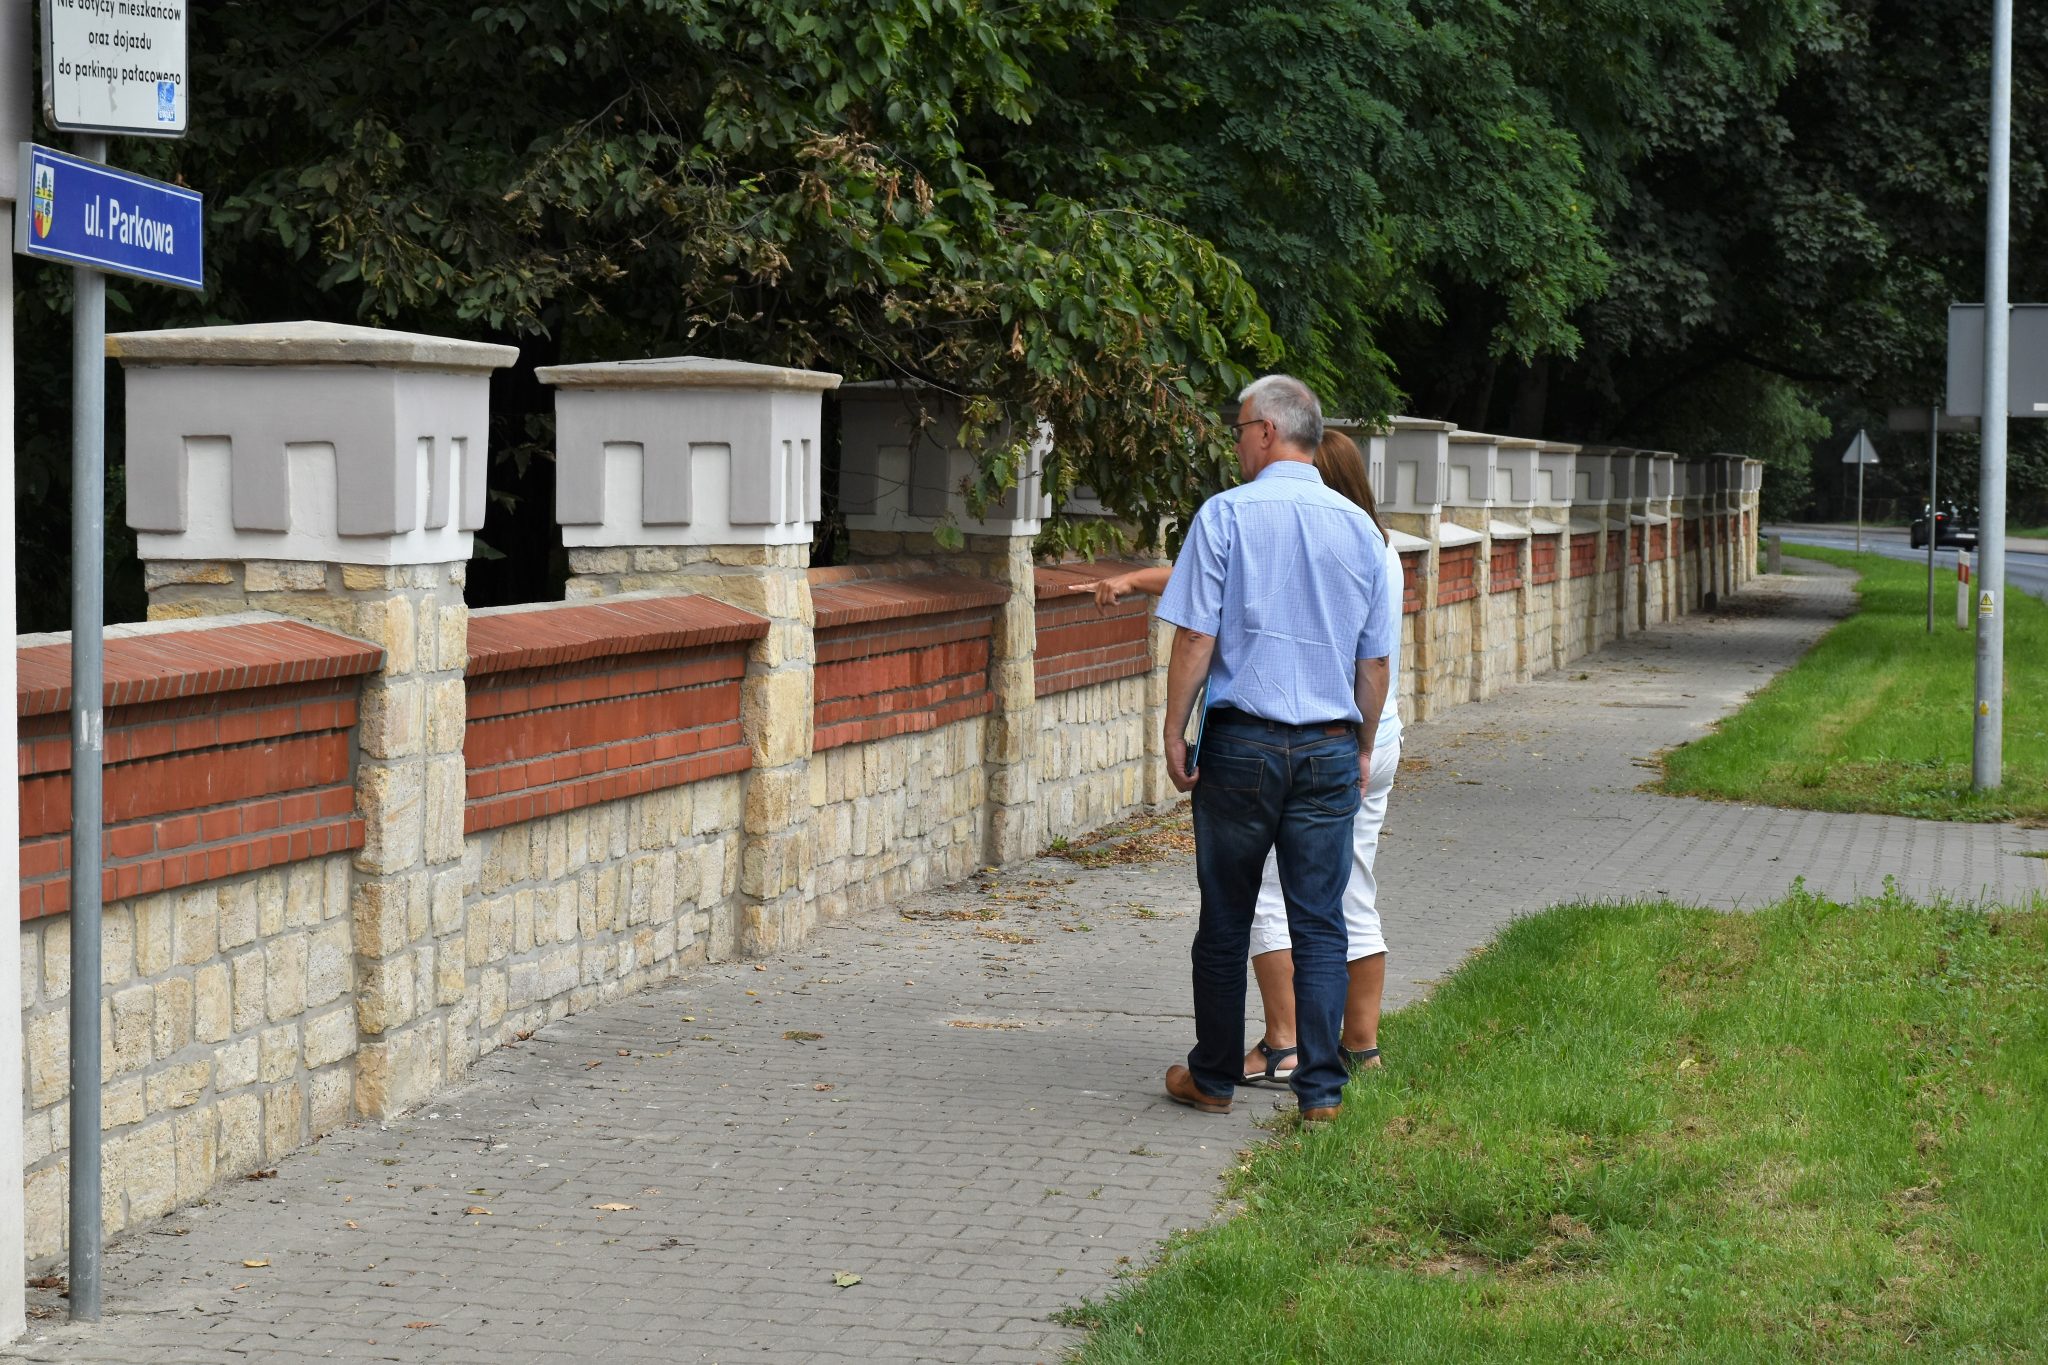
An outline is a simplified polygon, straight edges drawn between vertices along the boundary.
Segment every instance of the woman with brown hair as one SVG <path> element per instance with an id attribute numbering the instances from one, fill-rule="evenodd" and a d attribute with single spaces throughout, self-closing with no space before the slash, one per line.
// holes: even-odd
<path id="1" fill-rule="evenodd" d="M 1377 907 L 1376 850 L 1400 753 L 1398 637 L 1389 665 L 1390 684 L 1375 736 L 1369 780 L 1353 827 L 1352 872 L 1345 896 L 1349 980 L 1342 1039 L 1345 1058 L 1355 1069 L 1380 1066 L 1377 1032 L 1385 977 L 1386 948 Z M 1291 946 L 1275 856 L 1269 853 L 1254 914 L 1251 936 L 1252 965 L 1265 1009 L 1265 1035 L 1245 1058 L 1244 1081 L 1283 1084 L 1292 1076 L 1296 1048 Z M 1364 459 L 1354 441 L 1342 432 L 1326 431 L 1313 460 L 1326 485 L 1365 509 L 1385 536 Z M 1161 594 L 1172 571 L 1163 566 L 1114 576 L 1091 586 L 1100 605 L 1111 605 L 1128 593 Z M 1398 619 L 1404 595 L 1400 555 L 1387 543 L 1383 589 Z"/>

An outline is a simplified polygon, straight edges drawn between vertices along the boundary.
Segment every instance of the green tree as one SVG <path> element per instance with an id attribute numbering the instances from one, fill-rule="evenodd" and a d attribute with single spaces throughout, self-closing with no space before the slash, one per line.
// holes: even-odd
<path id="1" fill-rule="evenodd" d="M 1049 0 L 996 12 L 972 0 L 866 0 L 797 7 L 765 0 L 532 0 L 470 7 L 224 3 L 194 11 L 194 135 L 129 159 L 210 191 L 210 289 L 202 299 L 139 290 L 123 300 L 134 326 L 319 316 L 515 341 L 529 363 L 702 349 L 743 358 L 925 380 L 972 397 L 968 416 L 989 432 L 1036 415 L 1063 433 L 1046 480 L 1056 494 L 1084 481 L 1137 526 L 1169 524 L 1224 479 L 1228 448 L 1216 424 L 1221 405 L 1273 348 L 1266 316 L 1235 263 L 1185 226 L 1133 203 L 1055 195 L 1005 197 L 964 153 L 960 128 L 970 117 L 1024 130 L 1037 110 L 1039 68 L 1108 25 L 1099 0 Z M 523 369 L 495 389 L 496 496 L 485 538 L 512 555 L 497 571 L 496 596 L 545 594 L 547 399 Z M 1013 479 L 1023 440 L 992 453 L 975 493 L 987 497 Z M 26 310 L 45 319 L 64 306 L 47 272 L 25 272 Z"/>

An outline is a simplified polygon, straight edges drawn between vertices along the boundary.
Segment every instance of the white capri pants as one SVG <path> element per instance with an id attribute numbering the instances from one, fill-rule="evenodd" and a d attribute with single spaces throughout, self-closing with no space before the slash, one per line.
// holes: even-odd
<path id="1" fill-rule="evenodd" d="M 1387 951 L 1377 907 L 1377 887 L 1374 869 L 1377 847 L 1399 761 L 1400 743 L 1398 736 L 1392 743 L 1375 745 L 1368 785 L 1354 821 L 1352 845 L 1353 868 L 1343 900 L 1347 939 L 1347 962 Z M 1250 938 L 1250 954 L 1255 956 L 1292 947 L 1285 904 L 1280 886 L 1276 854 L 1269 851 L 1256 904 Z"/>

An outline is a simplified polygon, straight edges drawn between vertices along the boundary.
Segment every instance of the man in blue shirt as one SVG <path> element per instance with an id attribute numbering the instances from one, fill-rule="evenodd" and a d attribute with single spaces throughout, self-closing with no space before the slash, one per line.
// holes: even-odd
<path id="1" fill-rule="evenodd" d="M 1293 948 L 1300 1056 L 1292 1081 L 1305 1122 L 1335 1118 L 1347 1074 L 1339 1048 L 1347 977 L 1342 898 L 1351 868 L 1349 834 L 1365 783 L 1400 618 L 1383 601 L 1384 541 L 1364 510 L 1324 485 L 1311 460 L 1323 433 L 1320 407 L 1312 391 L 1291 376 L 1269 375 L 1244 390 L 1234 428 L 1244 483 L 1209 499 L 1197 512 L 1157 613 L 1177 628 L 1169 668 L 1165 750 L 1171 781 L 1192 793 L 1201 912 L 1192 950 L 1196 1043 L 1186 1062 L 1166 1072 L 1167 1095 L 1204 1113 L 1227 1113 L 1242 1070 L 1248 934 L 1265 857 L 1276 850 Z M 1206 713 L 1193 770 L 1184 737 L 1197 694 L 1207 682 Z"/>

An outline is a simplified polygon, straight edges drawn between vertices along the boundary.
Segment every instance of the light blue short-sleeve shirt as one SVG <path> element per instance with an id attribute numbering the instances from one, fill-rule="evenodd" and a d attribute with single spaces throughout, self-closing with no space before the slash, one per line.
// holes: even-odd
<path id="1" fill-rule="evenodd" d="M 1289 460 L 1268 465 L 1255 480 L 1212 497 L 1198 510 L 1157 612 L 1161 620 L 1217 638 L 1206 705 L 1231 707 L 1270 720 L 1296 724 L 1361 721 L 1355 697 L 1356 661 L 1392 656 L 1399 636 L 1399 602 L 1385 592 L 1387 543 L 1365 510 L 1327 487 L 1311 463 Z"/>

